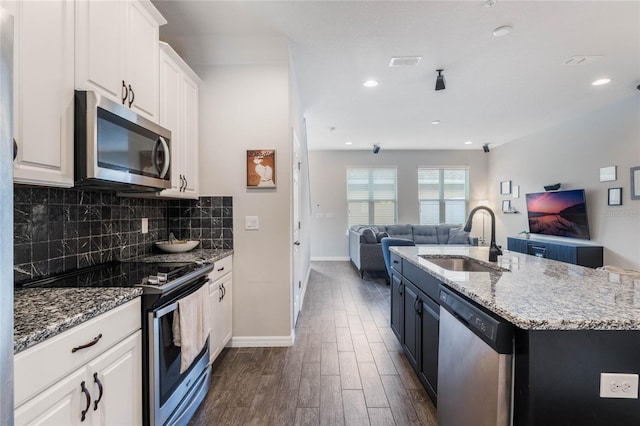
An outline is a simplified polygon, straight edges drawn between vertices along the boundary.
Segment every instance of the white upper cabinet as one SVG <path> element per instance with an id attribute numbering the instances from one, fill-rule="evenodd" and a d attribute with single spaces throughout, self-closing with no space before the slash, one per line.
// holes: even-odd
<path id="1" fill-rule="evenodd" d="M 76 22 L 76 58 L 75 76 L 76 88 L 86 90 L 94 90 L 134 110 L 141 115 L 153 121 L 158 122 L 158 84 L 159 56 L 157 46 L 159 38 L 159 26 L 167 23 L 149 0 L 105 1 L 101 0 L 77 1 Z"/>
<path id="2" fill-rule="evenodd" d="M 15 30 L 14 67 L 14 135 L 17 147 L 17 153 L 14 163 L 14 183 L 67 187 L 73 186 L 74 175 L 73 160 L 74 58 L 74 1 L 9 1 L 1 3 L 14 17 Z"/>
<path id="3" fill-rule="evenodd" d="M 198 92 L 201 81 L 198 77 L 168 44 L 160 42 L 160 125 L 172 131 L 171 144 L 171 152 L 172 188 L 162 191 L 159 195 L 164 197 L 197 199 L 199 195 L 198 156 L 198 125 L 199 103 Z"/>

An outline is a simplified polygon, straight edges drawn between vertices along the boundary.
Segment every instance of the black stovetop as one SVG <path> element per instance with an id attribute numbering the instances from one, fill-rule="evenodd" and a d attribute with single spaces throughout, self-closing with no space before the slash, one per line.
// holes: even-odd
<path id="1" fill-rule="evenodd" d="M 144 284 L 149 285 L 147 278 L 152 275 L 157 276 L 159 272 L 168 274 L 167 281 L 171 281 L 204 267 L 203 264 L 178 262 L 174 263 L 162 263 L 126 262 L 110 262 L 59 274 L 14 284 L 16 288 L 49 288 L 72 287 L 132 287 Z"/>

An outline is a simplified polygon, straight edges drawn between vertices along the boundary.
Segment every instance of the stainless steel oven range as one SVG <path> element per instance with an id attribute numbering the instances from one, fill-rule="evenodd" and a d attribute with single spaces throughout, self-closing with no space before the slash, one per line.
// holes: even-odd
<path id="1" fill-rule="evenodd" d="M 185 372 L 180 374 L 181 357 L 180 348 L 173 345 L 173 318 L 176 313 L 179 300 L 196 291 L 208 283 L 208 273 L 213 270 L 213 264 L 187 264 L 172 270 L 158 270 L 155 275 L 148 277 L 143 284 L 143 338 L 146 344 L 143 348 L 143 389 L 146 416 L 143 423 L 151 425 L 184 425 L 191 418 L 209 390 L 210 379 L 209 354 L 209 340 Z"/>
<path id="2" fill-rule="evenodd" d="M 210 382 L 209 349 L 209 340 L 185 372 L 180 374 L 181 355 L 180 348 L 173 345 L 173 319 L 179 300 L 196 291 L 208 283 L 208 275 L 214 268 L 213 263 L 168 263 L 112 262 L 54 276 L 47 277 L 27 282 L 16 283 L 16 287 L 120 287 L 141 286 L 143 290 L 141 315 L 142 321 L 143 357 L 142 361 L 143 373 L 143 424 L 148 425 L 184 425 L 188 422 L 208 392 Z"/>

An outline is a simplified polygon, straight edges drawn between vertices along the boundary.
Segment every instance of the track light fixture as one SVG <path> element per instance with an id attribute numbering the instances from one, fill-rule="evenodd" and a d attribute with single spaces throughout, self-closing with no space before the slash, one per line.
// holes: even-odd
<path id="1" fill-rule="evenodd" d="M 438 75 L 436 79 L 435 90 L 437 91 L 446 89 L 445 88 L 445 81 L 443 73 L 442 75 L 443 69 L 437 69 Z"/>
<path id="2" fill-rule="evenodd" d="M 373 152 L 374 154 L 378 154 L 380 150 L 380 146 L 376 144 L 374 144 L 373 147 Z"/>
<path id="3" fill-rule="evenodd" d="M 489 145 L 490 144 L 484 144 L 482 147 L 484 152 L 486 153 L 490 152 Z"/>

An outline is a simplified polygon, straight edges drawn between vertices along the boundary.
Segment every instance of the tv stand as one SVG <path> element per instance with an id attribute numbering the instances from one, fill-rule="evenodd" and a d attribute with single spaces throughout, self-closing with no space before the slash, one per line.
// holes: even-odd
<path id="1" fill-rule="evenodd" d="M 509 250 L 532 255 L 568 263 L 594 268 L 603 266 L 603 247 L 598 245 L 587 243 L 568 242 L 556 240 L 542 240 L 507 237 L 507 246 Z"/>

